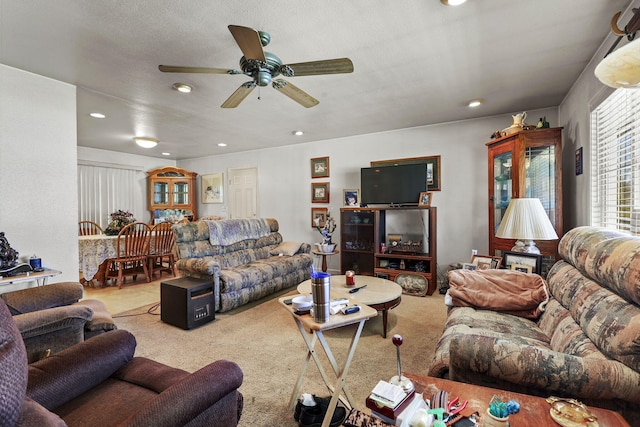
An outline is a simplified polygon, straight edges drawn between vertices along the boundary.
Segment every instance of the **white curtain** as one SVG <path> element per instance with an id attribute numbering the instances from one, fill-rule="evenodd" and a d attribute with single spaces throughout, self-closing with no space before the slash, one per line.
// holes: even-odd
<path id="1" fill-rule="evenodd" d="M 116 210 L 130 211 L 138 221 L 144 221 L 146 195 L 145 191 L 146 175 L 140 168 L 111 165 L 89 164 L 78 164 L 78 197 L 79 203 L 78 220 L 91 220 L 106 228 L 109 222 L 109 215 Z"/>

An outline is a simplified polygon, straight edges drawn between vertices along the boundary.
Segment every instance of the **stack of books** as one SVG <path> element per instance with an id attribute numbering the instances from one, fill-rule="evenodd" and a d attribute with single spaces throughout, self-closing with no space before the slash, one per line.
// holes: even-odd
<path id="1" fill-rule="evenodd" d="M 407 393 L 399 386 L 384 381 L 380 381 L 366 400 L 366 405 L 371 411 L 373 415 L 392 425 L 396 423 L 397 418 L 413 400 L 415 389 Z"/>

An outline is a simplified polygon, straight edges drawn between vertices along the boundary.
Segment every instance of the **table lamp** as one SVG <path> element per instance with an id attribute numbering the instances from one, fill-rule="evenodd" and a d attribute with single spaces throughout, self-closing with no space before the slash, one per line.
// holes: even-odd
<path id="1" fill-rule="evenodd" d="M 496 233 L 496 237 L 508 239 L 516 239 L 516 244 L 511 251 L 518 252 L 539 254 L 540 252 L 533 240 L 552 240 L 559 239 L 539 199 L 535 198 L 515 198 L 510 201 L 504 216 Z"/>

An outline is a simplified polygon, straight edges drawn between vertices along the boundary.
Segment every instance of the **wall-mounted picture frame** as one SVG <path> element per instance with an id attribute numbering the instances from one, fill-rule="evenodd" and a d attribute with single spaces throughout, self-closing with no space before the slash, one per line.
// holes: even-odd
<path id="1" fill-rule="evenodd" d="M 473 255 L 471 260 L 471 264 L 477 265 L 478 270 L 495 269 L 499 268 L 502 262 L 502 257 L 494 257 L 487 255 Z"/>
<path id="2" fill-rule="evenodd" d="M 441 172 L 440 164 L 441 156 L 433 156 L 409 158 L 377 161 L 370 162 L 370 166 L 388 166 L 408 164 L 425 164 L 427 169 L 427 191 L 441 191 Z"/>
<path id="3" fill-rule="evenodd" d="M 583 172 L 583 147 L 580 147 L 576 150 L 575 155 L 575 175 L 581 175 Z"/>
<path id="4" fill-rule="evenodd" d="M 329 157 L 311 158 L 311 178 L 326 178 L 330 176 L 329 161 Z"/>
<path id="5" fill-rule="evenodd" d="M 432 198 L 432 192 L 421 192 L 419 197 L 418 206 L 421 207 L 429 207 L 431 206 Z"/>
<path id="6" fill-rule="evenodd" d="M 360 189 L 343 189 L 343 202 L 344 206 L 349 207 L 356 207 L 360 206 Z"/>
<path id="7" fill-rule="evenodd" d="M 202 197 L 202 203 L 223 203 L 223 194 L 224 184 L 223 173 L 216 173 L 214 174 L 202 175 L 201 179 Z"/>
<path id="8" fill-rule="evenodd" d="M 511 266 L 511 270 L 519 271 L 521 272 L 528 273 L 532 273 L 533 268 L 531 265 L 513 264 Z"/>
<path id="9" fill-rule="evenodd" d="M 330 198 L 329 187 L 329 182 L 318 182 L 316 183 L 312 183 L 312 203 L 329 203 Z"/>
<path id="10" fill-rule="evenodd" d="M 512 266 L 517 265 L 532 266 L 532 271 L 530 272 L 540 275 L 541 273 L 543 256 L 540 254 L 534 254 L 518 252 L 508 251 L 503 251 L 503 260 L 502 264 L 504 268 L 509 269 L 513 269 Z"/>
<path id="11" fill-rule="evenodd" d="M 311 227 L 313 228 L 320 227 L 324 227 L 328 216 L 328 208 L 311 208 Z"/>

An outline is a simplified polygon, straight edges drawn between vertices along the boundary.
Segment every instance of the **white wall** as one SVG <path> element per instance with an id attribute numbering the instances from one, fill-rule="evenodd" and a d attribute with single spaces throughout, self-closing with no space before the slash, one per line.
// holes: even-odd
<path id="1" fill-rule="evenodd" d="M 76 87 L 6 66 L 0 64 L 0 231 L 4 232 L 12 248 L 19 252 L 21 261 L 25 261 L 35 253 L 42 258 L 43 265 L 63 271 L 54 281 L 65 281 L 78 280 L 76 165 Z M 0 291 L 4 292 L 13 288 L 5 286 Z"/>
<path id="2" fill-rule="evenodd" d="M 241 153 L 178 161 L 178 166 L 202 174 L 224 172 L 227 178 L 229 169 L 245 167 L 258 167 L 259 189 L 258 216 L 278 218 L 283 236 L 287 240 L 305 241 L 311 243 L 320 241 L 320 236 L 311 226 L 311 207 L 329 207 L 332 215 L 339 220 L 339 210 L 342 205 L 342 189 L 360 188 L 360 167 L 369 167 L 370 161 L 441 155 L 441 191 L 434 193 L 432 205 L 438 207 L 438 264 L 443 271 L 450 263 L 469 260 L 471 249 L 477 249 L 481 255 L 488 252 L 488 226 L 487 149 L 485 145 L 494 131 L 508 127 L 512 122 L 511 114 L 477 119 L 323 141 Z M 310 176 L 310 158 L 330 156 L 330 178 L 312 180 Z M 311 181 L 316 182 L 330 181 L 330 204 L 311 204 Z M 528 112 L 529 123 L 537 123 L 539 117 L 546 116 L 552 127 L 558 126 L 556 107 Z M 225 204 L 199 204 L 198 215 L 214 215 L 227 216 Z M 340 270 L 339 257 L 331 257 L 328 268 L 332 271 Z M 334 240 L 339 242 L 339 221 Z"/>
<path id="3" fill-rule="evenodd" d="M 590 224 L 591 173 L 590 113 L 613 89 L 601 84 L 594 74 L 594 69 L 615 41 L 615 36 L 611 32 L 603 43 L 559 107 L 558 115 L 561 125 L 565 128 L 563 134 L 563 180 L 564 232 L 577 226 Z M 575 176 L 575 150 L 583 146 L 583 174 Z M 633 14 L 631 8 L 640 8 L 640 0 L 633 2 L 619 20 L 619 24 L 628 22 Z M 626 39 L 619 44 L 618 49 L 626 43 Z"/>
<path id="4" fill-rule="evenodd" d="M 151 219 L 151 215 L 148 209 L 147 176 L 146 172 L 160 167 L 171 166 L 176 166 L 176 162 L 172 160 L 110 151 L 86 147 L 78 147 L 77 154 L 77 158 L 78 162 L 86 162 L 104 164 L 112 164 L 131 167 L 133 169 L 140 169 L 145 172 L 139 174 L 140 176 L 137 184 L 139 191 L 140 197 L 136 202 L 135 206 L 127 207 L 122 207 L 122 209 L 130 211 L 137 220 L 148 223 Z"/>

